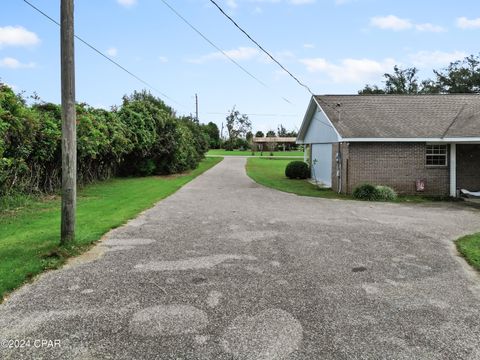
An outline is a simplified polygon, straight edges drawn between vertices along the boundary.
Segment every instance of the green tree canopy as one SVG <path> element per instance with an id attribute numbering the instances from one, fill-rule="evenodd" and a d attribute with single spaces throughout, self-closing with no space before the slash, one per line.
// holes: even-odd
<path id="1" fill-rule="evenodd" d="M 435 94 L 440 93 L 444 94 L 453 93 L 480 93 L 480 55 L 470 55 L 461 60 L 451 62 L 446 68 L 439 70 L 432 69 L 436 79 L 426 79 L 419 81 L 418 76 L 418 69 L 414 67 L 403 69 L 395 65 L 392 73 L 384 73 L 384 88 L 377 85 L 371 85 L 367 84 L 363 89 L 357 92 L 362 95 L 373 94 Z"/>

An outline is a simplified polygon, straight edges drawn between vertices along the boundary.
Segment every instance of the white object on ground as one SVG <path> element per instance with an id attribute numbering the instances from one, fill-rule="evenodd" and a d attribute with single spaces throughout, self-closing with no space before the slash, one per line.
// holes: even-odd
<path id="1" fill-rule="evenodd" d="M 461 189 L 462 194 L 471 195 L 471 196 L 480 197 L 480 191 L 474 192 L 469 191 L 465 189 Z"/>

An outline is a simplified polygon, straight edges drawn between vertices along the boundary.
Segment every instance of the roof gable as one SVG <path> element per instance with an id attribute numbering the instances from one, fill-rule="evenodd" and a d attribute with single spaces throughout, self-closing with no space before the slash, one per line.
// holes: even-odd
<path id="1" fill-rule="evenodd" d="M 480 95 L 465 95 L 334 95 L 314 96 L 315 102 L 319 105 L 342 138 L 437 138 L 460 137 L 480 137 Z M 308 110 L 304 122 L 311 114 Z"/>

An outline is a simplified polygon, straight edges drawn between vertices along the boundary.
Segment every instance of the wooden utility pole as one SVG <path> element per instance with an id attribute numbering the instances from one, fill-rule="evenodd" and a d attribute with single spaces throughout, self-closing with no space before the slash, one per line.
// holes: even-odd
<path id="1" fill-rule="evenodd" d="M 75 98 L 75 77 L 74 54 L 74 0 L 61 0 L 61 67 L 62 135 L 62 193 L 61 216 L 61 244 L 68 244 L 74 241 L 75 237 L 76 195 L 76 164 L 77 160 L 76 147 L 76 121 Z"/>
<path id="2" fill-rule="evenodd" d="M 199 120 L 198 107 L 198 96 L 199 95 L 195 94 L 196 108 L 196 121 L 198 124 Z"/>

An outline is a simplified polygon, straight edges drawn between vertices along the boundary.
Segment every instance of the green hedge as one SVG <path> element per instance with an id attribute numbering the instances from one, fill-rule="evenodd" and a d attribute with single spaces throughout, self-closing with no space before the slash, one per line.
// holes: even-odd
<path id="1" fill-rule="evenodd" d="M 285 176 L 291 179 L 305 179 L 309 178 L 310 174 L 310 170 L 308 164 L 302 161 L 290 161 L 292 162 L 288 163 L 285 169 Z"/>
<path id="2" fill-rule="evenodd" d="M 387 186 L 376 186 L 366 183 L 355 188 L 352 194 L 354 198 L 359 200 L 374 201 L 393 201 L 397 199 L 397 195 L 395 191 L 391 188 Z"/>
<path id="3" fill-rule="evenodd" d="M 84 104 L 77 104 L 77 134 L 78 180 L 80 184 L 109 178 L 118 174 L 124 176 L 178 173 L 196 167 L 208 149 L 209 139 L 202 126 L 188 117 L 182 118 L 177 117 L 174 111 L 163 102 L 146 91 L 141 91 L 124 97 L 122 105 L 109 111 L 94 108 Z M 40 103 L 28 105 L 23 97 L 14 93 L 10 87 L 0 83 L 0 195 L 15 193 L 53 192 L 59 188 L 61 183 L 61 110 L 59 105 L 48 103 Z"/>

